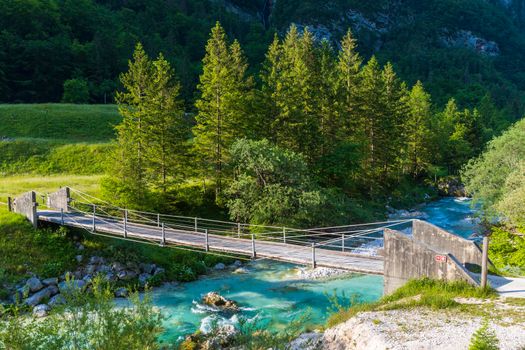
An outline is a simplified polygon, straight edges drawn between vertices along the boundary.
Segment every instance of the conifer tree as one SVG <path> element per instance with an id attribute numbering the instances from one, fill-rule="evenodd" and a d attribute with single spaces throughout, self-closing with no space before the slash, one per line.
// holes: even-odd
<path id="1" fill-rule="evenodd" d="M 183 101 L 179 98 L 180 92 L 180 84 L 175 80 L 173 70 L 161 53 L 153 63 L 153 70 L 152 79 L 148 89 L 148 96 L 145 104 L 148 112 L 148 117 L 145 122 L 145 131 L 147 139 L 147 147 L 144 152 L 147 163 L 148 182 L 150 181 L 165 194 L 169 184 L 169 180 L 174 179 L 178 169 L 180 173 L 184 152 L 184 145 L 188 135 L 188 126 L 184 119 Z"/>
<path id="2" fill-rule="evenodd" d="M 341 117 L 344 121 L 345 130 L 349 137 L 356 139 L 360 129 L 362 132 L 362 124 L 360 128 L 358 115 L 359 101 L 360 68 L 363 61 L 356 50 L 356 42 L 349 28 L 347 33 L 343 38 L 341 42 L 341 49 L 338 56 L 337 63 L 337 88 L 339 96 L 337 100 L 340 106 L 340 111 Z"/>
<path id="3" fill-rule="evenodd" d="M 152 63 L 139 42 L 135 49 L 132 60 L 129 61 L 129 70 L 120 77 L 124 90 L 115 94 L 119 112 L 123 118 L 122 122 L 116 127 L 118 145 L 113 166 L 111 170 L 113 178 L 121 189 L 122 197 L 127 197 L 121 199 L 124 204 L 137 204 L 144 200 L 147 189 L 145 154 L 146 134 L 145 124 L 148 117 L 148 112 L 146 106 L 147 95 L 153 72 Z"/>
<path id="4" fill-rule="evenodd" d="M 292 25 L 282 45 L 281 61 L 277 63 L 276 69 L 265 69 L 276 74 L 274 89 L 271 95 L 276 108 L 277 114 L 272 126 L 276 140 L 279 145 L 304 154 L 310 162 L 315 158 L 320 143 L 318 130 L 319 126 L 319 120 L 316 108 L 316 70 L 317 62 L 313 35 L 307 28 L 300 36 L 296 26 Z M 272 89 L 271 85 L 266 85 L 265 89 Z"/>
<path id="5" fill-rule="evenodd" d="M 430 129 L 432 120 L 432 109 L 430 95 L 425 91 L 422 83 L 419 80 L 412 88 L 407 100 L 408 112 L 405 127 L 404 137 L 406 141 L 406 156 L 405 163 L 407 167 L 407 171 L 414 179 L 426 170 L 430 162 L 430 153 L 429 144 L 431 141 Z"/>
<path id="6" fill-rule="evenodd" d="M 195 136 L 195 150 L 197 154 L 204 161 L 206 170 L 214 166 L 216 187 L 216 197 L 219 201 L 222 188 L 224 165 L 228 157 L 227 151 L 235 138 L 243 136 L 242 123 L 246 120 L 245 93 L 249 86 L 246 76 L 247 65 L 238 42 L 228 46 L 226 34 L 218 22 L 212 30 L 206 46 L 206 54 L 203 60 L 203 72 L 200 77 L 198 88 L 200 92 L 200 96 L 196 103 L 198 113 L 196 117 L 197 125 L 192 129 Z"/>
<path id="7" fill-rule="evenodd" d="M 369 184 L 370 191 L 373 192 L 377 187 L 379 177 L 381 161 L 380 152 L 381 154 L 380 146 L 382 138 L 381 134 L 384 130 L 381 123 L 383 114 L 382 105 L 383 84 L 381 74 L 381 70 L 376 58 L 373 56 L 363 68 L 360 74 L 361 84 L 360 83 L 359 94 L 360 105 L 359 112 L 359 121 L 358 128 L 363 131 L 359 133 L 365 137 L 362 141 L 365 145 L 364 149 L 363 166 L 366 180 Z"/>

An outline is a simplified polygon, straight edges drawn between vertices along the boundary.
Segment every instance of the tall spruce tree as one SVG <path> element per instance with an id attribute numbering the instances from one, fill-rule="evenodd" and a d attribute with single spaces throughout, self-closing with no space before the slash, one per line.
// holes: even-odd
<path id="1" fill-rule="evenodd" d="M 318 153 L 318 148 L 320 144 L 319 125 L 319 118 L 317 113 L 316 78 L 317 60 L 313 34 L 306 28 L 303 33 L 299 34 L 296 26 L 292 24 L 282 45 L 280 59 L 275 69 L 267 67 L 266 72 L 275 72 L 277 85 L 266 85 L 263 89 L 274 89 L 271 94 L 277 113 L 272 126 L 276 140 L 279 145 L 304 154 L 311 163 Z M 273 78 L 263 79 L 263 81 L 271 81 Z"/>
<path id="2" fill-rule="evenodd" d="M 343 38 L 341 42 L 341 49 L 339 52 L 337 60 L 337 85 L 338 97 L 337 101 L 340 107 L 340 112 L 345 131 L 350 139 L 362 139 L 363 135 L 358 135 L 359 131 L 363 129 L 359 122 L 358 110 L 359 106 L 360 71 L 362 62 L 361 58 L 356 50 L 357 46 L 350 29 Z"/>
<path id="3" fill-rule="evenodd" d="M 430 131 L 433 115 L 430 95 L 425 91 L 422 83 L 419 81 L 412 87 L 407 100 L 408 112 L 404 130 L 404 137 L 406 141 L 406 155 L 405 162 L 406 172 L 410 174 L 413 178 L 417 178 L 421 174 L 425 172 L 430 163 L 430 151 L 429 147 L 431 140 L 431 136 Z"/>
<path id="4" fill-rule="evenodd" d="M 147 98 L 145 102 L 148 117 L 145 121 L 145 131 L 147 142 L 144 154 L 147 162 L 147 173 L 148 181 L 165 194 L 170 183 L 181 170 L 185 151 L 185 142 L 188 136 L 188 126 L 185 121 L 183 103 L 180 97 L 180 85 L 174 77 L 174 72 L 170 65 L 164 58 L 161 53 L 153 63 L 153 70 L 151 80 L 147 92 Z"/>
<path id="5" fill-rule="evenodd" d="M 139 42 L 135 49 L 132 60 L 129 61 L 129 70 L 120 77 L 124 90 L 116 93 L 116 100 L 119 112 L 123 118 L 122 122 L 116 127 L 117 135 L 117 147 L 114 164 L 111 168 L 111 175 L 120 190 L 114 193 L 120 193 L 120 198 L 115 198 L 124 204 L 140 206 L 141 202 L 145 199 L 147 188 L 145 152 L 145 145 L 147 141 L 146 122 L 149 116 L 147 108 L 147 94 L 152 79 L 153 71 L 152 63 Z"/>
<path id="6" fill-rule="evenodd" d="M 249 86 L 246 76 L 247 65 L 239 45 L 235 43 L 229 48 L 226 35 L 221 25 L 217 22 L 216 26 L 212 29 L 211 34 L 206 46 L 206 52 L 203 62 L 203 72 L 200 77 L 198 88 L 200 92 L 200 96 L 196 103 L 196 107 L 198 111 L 196 118 L 197 125 L 192 129 L 195 136 L 195 150 L 198 156 L 203 160 L 204 168 L 209 170 L 213 165 L 215 174 L 216 198 L 220 199 L 223 186 L 223 180 L 224 164 L 228 158 L 227 150 L 236 137 L 241 137 L 244 133 L 243 126 L 246 119 L 245 99 L 247 90 Z"/>

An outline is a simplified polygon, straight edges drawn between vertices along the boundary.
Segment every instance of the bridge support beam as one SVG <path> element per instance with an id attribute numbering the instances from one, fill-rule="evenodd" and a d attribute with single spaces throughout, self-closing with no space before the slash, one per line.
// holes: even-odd
<path id="1" fill-rule="evenodd" d="M 403 285 L 411 279 L 425 277 L 449 281 L 463 280 L 473 285 L 478 285 L 477 281 L 474 280 L 459 260 L 453 255 L 445 251 L 439 250 L 401 232 L 388 229 L 384 230 L 384 294 L 386 295 L 391 293 Z"/>
<path id="2" fill-rule="evenodd" d="M 47 194 L 47 206 L 52 209 L 61 210 L 61 208 L 64 212 L 68 212 L 69 204 L 71 200 L 70 191 L 70 187 L 64 187 L 53 193 Z"/>
<path id="3" fill-rule="evenodd" d="M 13 204 L 13 211 L 20 214 L 24 215 L 33 225 L 36 228 L 38 224 L 38 220 L 37 207 L 38 205 L 36 201 L 36 194 L 33 190 L 25 193 L 14 199 Z"/>

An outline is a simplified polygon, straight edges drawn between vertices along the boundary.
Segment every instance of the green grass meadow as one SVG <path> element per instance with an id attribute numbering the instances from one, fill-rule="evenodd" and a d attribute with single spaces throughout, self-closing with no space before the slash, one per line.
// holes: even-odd
<path id="1" fill-rule="evenodd" d="M 0 109 L 0 137 L 17 138 L 34 138 L 50 140 L 65 140 L 71 142 L 99 142 L 108 141 L 114 138 L 114 126 L 120 122 L 121 118 L 115 105 L 84 105 L 62 104 L 1 104 Z"/>

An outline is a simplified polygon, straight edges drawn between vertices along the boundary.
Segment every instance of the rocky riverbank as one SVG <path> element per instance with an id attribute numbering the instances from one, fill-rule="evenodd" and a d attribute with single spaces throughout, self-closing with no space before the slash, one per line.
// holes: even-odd
<path id="1" fill-rule="evenodd" d="M 477 312 L 467 313 L 456 310 L 443 310 L 437 311 L 422 307 L 416 308 L 383 311 L 365 312 L 359 313 L 347 321 L 323 332 L 314 332 L 303 334 L 291 344 L 291 350 L 347 350 L 358 349 L 381 350 L 385 349 L 396 350 L 432 350 L 436 349 L 445 350 L 457 350 L 468 349 L 473 334 L 480 328 L 483 319 Z M 520 306 L 507 303 L 504 299 L 492 302 L 475 299 L 458 300 L 458 302 L 466 304 L 478 304 L 480 310 L 484 309 L 492 314 L 489 328 L 494 331 L 499 341 L 500 348 L 508 350 L 521 349 L 525 348 L 525 306 Z"/>

